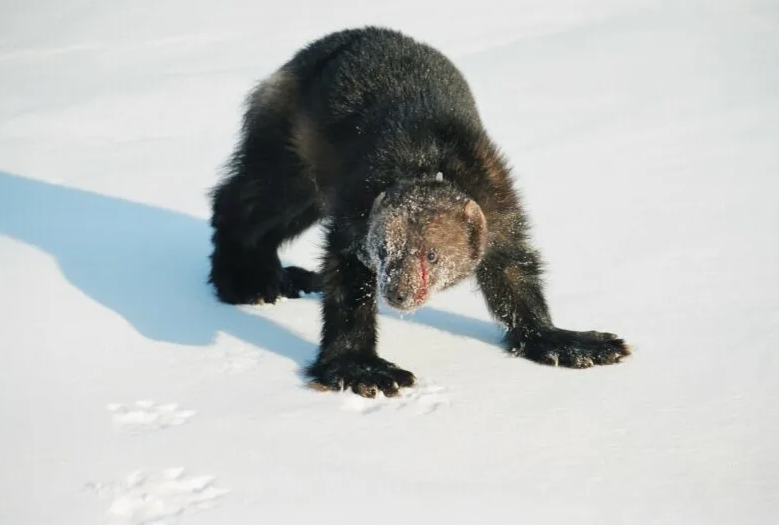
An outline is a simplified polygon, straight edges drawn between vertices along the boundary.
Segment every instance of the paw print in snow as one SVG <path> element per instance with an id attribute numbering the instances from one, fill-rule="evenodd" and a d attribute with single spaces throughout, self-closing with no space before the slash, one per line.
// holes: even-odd
<path id="1" fill-rule="evenodd" d="M 119 483 L 91 483 L 86 486 L 102 497 L 108 495 L 112 499 L 107 512 L 111 523 L 126 525 L 160 525 L 172 523 L 178 517 L 212 508 L 216 500 L 230 491 L 213 487 L 215 478 L 211 476 L 200 476 L 184 477 L 184 468 L 171 468 L 156 474 L 151 475 L 139 470 L 132 473 Z"/>
<path id="2" fill-rule="evenodd" d="M 157 430 L 181 425 L 187 422 L 197 413 L 193 410 L 180 410 L 177 403 L 160 404 L 147 400 L 140 400 L 129 406 L 121 404 L 110 404 L 106 407 L 111 412 L 114 426 L 121 430 L 132 432 L 139 431 Z"/>

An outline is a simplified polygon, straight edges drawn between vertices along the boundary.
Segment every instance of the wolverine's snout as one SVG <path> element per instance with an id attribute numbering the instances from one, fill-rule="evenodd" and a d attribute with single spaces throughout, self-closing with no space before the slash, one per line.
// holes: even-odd
<path id="1" fill-rule="evenodd" d="M 397 289 L 388 291 L 383 295 L 387 303 L 393 308 L 404 311 L 410 311 L 420 306 L 421 302 L 418 302 L 414 294 Z"/>
<path id="2" fill-rule="evenodd" d="M 398 310 L 405 311 L 412 311 L 423 303 L 427 295 L 426 290 L 421 290 L 424 293 L 420 293 L 420 286 L 416 281 L 415 277 L 408 267 L 402 261 L 395 261 L 382 268 L 380 280 L 381 284 L 381 294 L 388 305 Z"/>
<path id="3" fill-rule="evenodd" d="M 415 286 L 414 283 L 401 283 L 397 285 L 393 283 L 389 283 L 383 287 L 382 294 L 386 302 L 392 307 L 398 310 L 405 311 L 411 311 L 419 307 L 427 301 L 428 297 L 428 291 L 424 288 L 419 286 Z"/>
<path id="4" fill-rule="evenodd" d="M 386 293 L 384 296 L 385 301 L 392 307 L 398 310 L 405 311 L 413 311 L 422 305 L 425 301 L 427 295 L 420 297 L 413 294 L 406 294 L 395 291 Z"/>

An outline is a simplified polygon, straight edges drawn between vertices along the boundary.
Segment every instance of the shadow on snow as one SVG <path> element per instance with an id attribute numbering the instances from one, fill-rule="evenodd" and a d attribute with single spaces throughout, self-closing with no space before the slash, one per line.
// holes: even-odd
<path id="1" fill-rule="evenodd" d="M 46 251 L 54 257 L 66 278 L 88 296 L 120 315 L 146 338 L 186 345 L 209 345 L 218 332 L 227 333 L 248 343 L 280 354 L 302 366 L 315 357 L 316 344 L 295 334 L 285 327 L 261 315 L 255 315 L 217 301 L 206 279 L 209 267 L 210 229 L 207 221 L 182 213 L 87 191 L 21 177 L 0 171 L 0 233 Z M 490 323 L 431 308 L 424 308 L 405 320 L 494 344 L 499 341 L 499 330 Z M 393 312 L 382 312 L 394 318 L 399 316 Z"/>

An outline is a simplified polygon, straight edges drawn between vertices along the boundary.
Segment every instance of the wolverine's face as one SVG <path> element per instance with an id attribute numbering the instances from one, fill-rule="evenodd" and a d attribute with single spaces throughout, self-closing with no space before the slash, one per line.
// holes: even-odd
<path id="1" fill-rule="evenodd" d="M 476 203 L 445 187 L 438 191 L 434 188 L 426 187 L 422 189 L 416 188 L 380 197 L 372 210 L 366 244 L 367 262 L 376 272 L 379 293 L 390 306 L 403 311 L 411 311 L 420 307 L 436 292 L 456 284 L 472 274 L 482 257 L 486 240 L 486 225 L 484 216 Z"/>

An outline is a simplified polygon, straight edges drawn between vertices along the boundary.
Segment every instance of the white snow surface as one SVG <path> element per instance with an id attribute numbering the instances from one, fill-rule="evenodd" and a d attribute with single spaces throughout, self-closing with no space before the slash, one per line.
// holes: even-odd
<path id="1" fill-rule="evenodd" d="M 138 0 L 5 0 L 0 6 L 0 525 L 384 523 L 774 524 L 779 513 L 779 6 L 776 1 L 697 1 L 539 0 L 432 2 Z M 635 354 L 619 365 L 581 370 L 552 368 L 509 357 L 500 348 L 501 329 L 491 320 L 473 281 L 438 296 L 421 312 L 401 317 L 383 307 L 379 354 L 418 374 L 420 385 L 396 399 L 362 399 L 350 393 L 319 393 L 305 387 L 299 370 L 315 356 L 320 325 L 316 296 L 262 308 L 219 305 L 206 283 L 210 247 L 207 194 L 235 142 L 244 93 L 305 43 L 329 31 L 371 23 L 401 29 L 446 51 L 470 79 L 487 127 L 509 158 L 533 221 L 534 238 L 548 263 L 548 293 L 554 319 L 561 327 L 615 331 L 631 342 Z M 283 251 L 285 262 L 316 265 L 321 231 L 315 228 Z"/>

